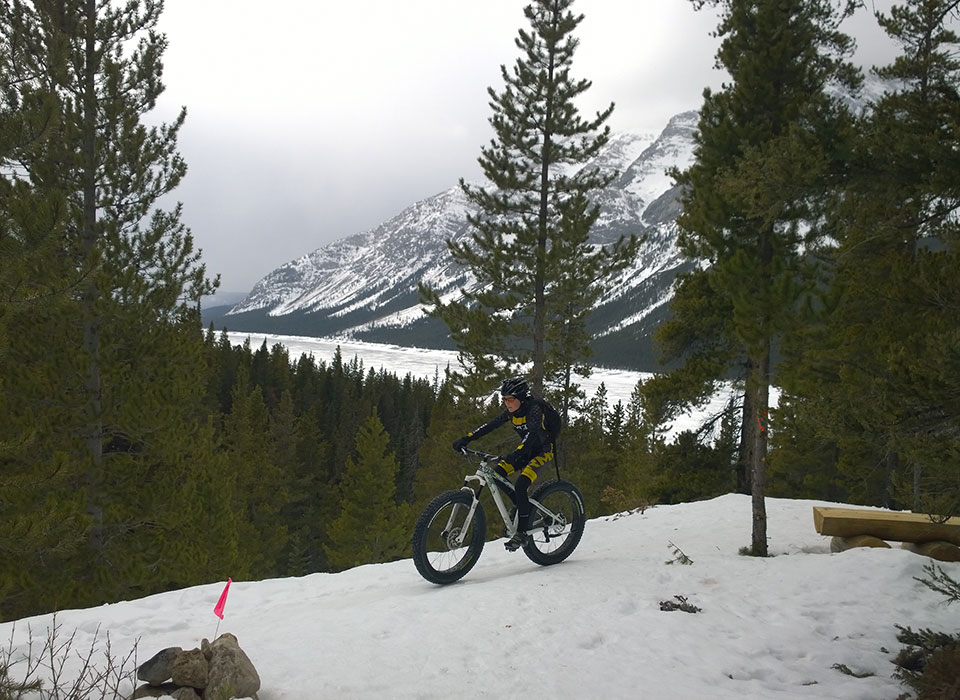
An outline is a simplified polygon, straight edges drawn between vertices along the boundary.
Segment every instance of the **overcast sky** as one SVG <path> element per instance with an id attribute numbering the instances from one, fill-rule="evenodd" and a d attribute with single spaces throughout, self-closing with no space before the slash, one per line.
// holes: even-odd
<path id="1" fill-rule="evenodd" d="M 477 178 L 479 148 L 491 139 L 487 86 L 501 87 L 500 64 L 513 65 L 519 53 L 513 42 L 526 23 L 519 0 L 197 0 L 167 0 L 160 27 L 170 42 L 164 58 L 166 88 L 154 119 L 169 120 L 182 105 L 189 111 L 178 144 L 190 170 L 173 197 L 184 204 L 184 222 L 190 227 L 211 276 L 221 273 L 221 291 L 247 291 L 274 268 L 332 241 L 375 227 L 412 203 L 452 187 L 460 177 Z M 689 0 L 579 0 L 572 8 L 586 17 L 575 32 L 581 43 L 574 60 L 574 76 L 594 83 L 578 106 L 588 116 L 615 101 L 612 130 L 660 131 L 674 113 L 699 107 L 704 86 L 719 87 L 724 76 L 713 68 L 718 41 L 709 35 L 717 24 L 714 11 L 695 12 Z"/>

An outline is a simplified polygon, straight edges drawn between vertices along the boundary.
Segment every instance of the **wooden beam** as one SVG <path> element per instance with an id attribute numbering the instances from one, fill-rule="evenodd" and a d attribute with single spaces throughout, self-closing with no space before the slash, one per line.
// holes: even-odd
<path id="1" fill-rule="evenodd" d="M 953 517 L 942 523 L 932 522 L 929 515 L 876 510 L 815 506 L 813 510 L 814 524 L 817 532 L 823 535 L 850 537 L 858 535 L 871 535 L 883 540 L 920 543 L 941 541 L 960 546 L 960 517 Z"/>

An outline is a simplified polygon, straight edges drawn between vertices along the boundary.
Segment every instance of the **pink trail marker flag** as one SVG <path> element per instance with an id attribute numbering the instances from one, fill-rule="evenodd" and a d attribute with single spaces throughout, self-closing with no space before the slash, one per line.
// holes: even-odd
<path id="1" fill-rule="evenodd" d="M 224 617 L 223 613 L 230 586 L 232 579 L 228 577 L 228 580 L 214 609 L 214 613 L 222 620 Z"/>

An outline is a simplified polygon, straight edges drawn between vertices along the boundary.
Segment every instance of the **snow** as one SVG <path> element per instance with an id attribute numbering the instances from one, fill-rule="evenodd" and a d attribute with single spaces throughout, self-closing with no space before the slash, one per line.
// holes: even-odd
<path id="1" fill-rule="evenodd" d="M 539 568 L 520 552 L 506 553 L 500 540 L 488 542 L 475 568 L 456 584 L 440 588 L 421 579 L 410 560 L 363 566 L 341 573 L 232 583 L 219 631 L 234 633 L 262 676 L 260 700 L 401 698 L 444 699 L 453 697 L 711 699 L 775 698 L 892 699 L 902 692 L 890 662 L 899 649 L 895 624 L 956 631 L 958 611 L 944 607 L 945 599 L 917 582 L 928 559 L 904 550 L 864 548 L 831 555 L 828 540 L 814 531 L 811 500 L 767 499 L 770 558 L 739 556 L 738 549 L 750 543 L 750 497 L 728 494 L 712 500 L 669 506 L 589 521 L 579 548 L 561 565 Z M 109 635 L 115 656 L 137 645 L 140 662 L 167 646 L 195 647 L 214 634 L 218 620 L 212 613 L 226 580 L 95 608 L 60 612 L 56 619 L 67 633 L 77 629 L 75 648 L 85 649 L 98 626 Z M 24 645 L 29 626 L 38 638 L 52 622 L 50 614 L 0 626 L 0 638 Z M 662 611 L 659 602 L 673 600 L 682 595 L 702 612 Z M 672 543 L 693 560 L 692 565 L 673 563 Z M 941 564 L 947 574 L 960 579 L 960 564 Z M 834 668 L 838 663 L 869 677 L 855 678 Z"/>
<path id="2" fill-rule="evenodd" d="M 304 354 L 312 355 L 316 361 L 330 361 L 339 345 L 344 362 L 350 362 L 355 356 L 362 361 L 365 371 L 384 369 L 401 377 L 409 373 L 415 377 L 433 379 L 438 373 L 442 381 L 446 367 L 455 370 L 459 368 L 456 351 L 417 348 L 344 339 L 240 332 L 229 332 L 228 337 L 233 344 L 241 344 L 249 337 L 252 349 L 256 349 L 266 342 L 269 348 L 278 343 L 286 347 L 292 361 Z M 591 377 L 580 382 L 589 396 L 593 395 L 601 382 L 605 384 L 610 405 L 622 400 L 626 405 L 638 381 L 649 374 L 626 370 L 597 368 Z"/>
<path id="3" fill-rule="evenodd" d="M 239 332 L 227 332 L 232 344 L 239 345 L 249 338 L 252 349 L 256 349 L 266 342 L 269 348 L 279 343 L 286 347 L 293 361 L 302 354 L 312 355 L 316 361 L 329 362 L 339 345 L 344 362 L 350 362 L 355 356 L 362 361 L 365 371 L 372 368 L 376 371 L 382 369 L 403 376 L 409 373 L 416 377 L 432 379 L 438 371 L 442 380 L 445 368 L 458 369 L 457 351 L 428 349 L 345 339 Z M 614 404 L 619 400 L 627 403 L 636 384 L 641 378 L 650 377 L 648 373 L 618 369 L 596 368 L 591 377 L 580 381 L 589 396 L 593 394 L 601 382 L 605 384 L 610 403 Z"/>

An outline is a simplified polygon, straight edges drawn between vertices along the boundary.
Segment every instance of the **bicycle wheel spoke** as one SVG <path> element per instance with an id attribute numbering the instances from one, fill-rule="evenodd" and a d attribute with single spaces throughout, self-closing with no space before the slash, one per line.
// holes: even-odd
<path id="1" fill-rule="evenodd" d="M 532 540 L 525 550 L 528 556 L 537 563 L 547 565 L 562 561 L 576 548 L 582 535 L 584 524 L 584 515 L 581 497 L 574 487 L 566 482 L 552 482 L 544 485 L 535 498 L 541 507 L 534 518 L 535 528 L 530 532 Z M 537 523 L 538 518 L 542 521 Z"/>
<path id="2" fill-rule="evenodd" d="M 421 516 L 415 529 L 414 540 L 414 561 L 421 574 L 433 583 L 450 583 L 458 579 L 472 567 L 482 550 L 486 524 L 482 509 L 478 506 L 471 516 L 470 510 L 471 496 L 460 491 L 454 491 L 441 495 L 430 504 Z"/>

